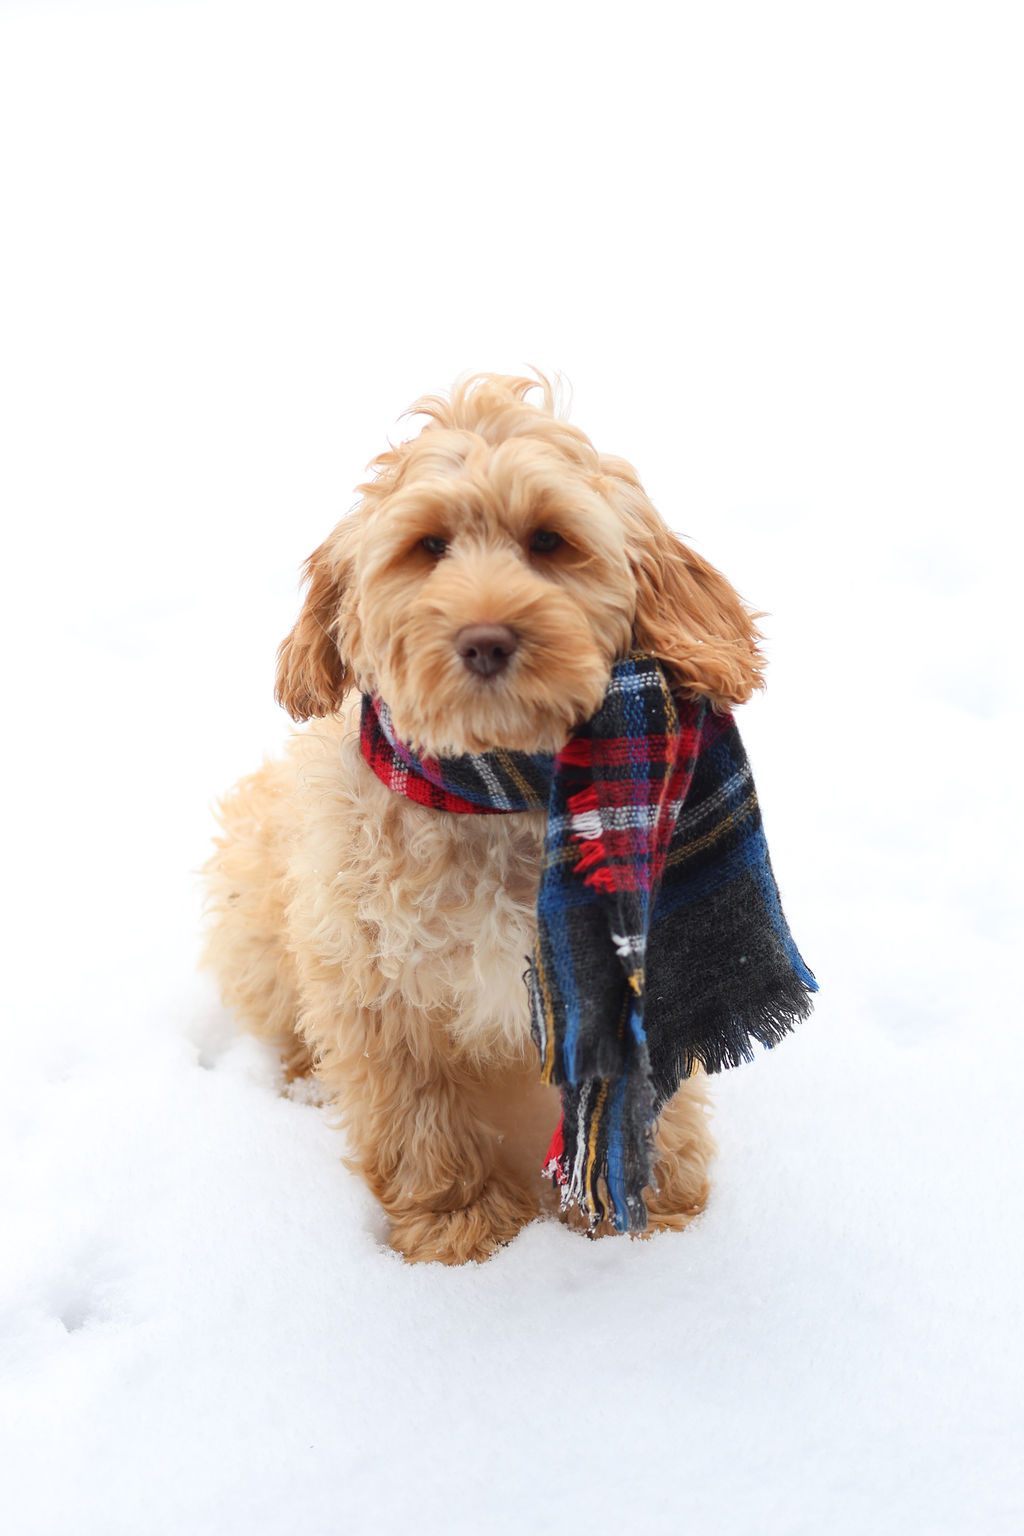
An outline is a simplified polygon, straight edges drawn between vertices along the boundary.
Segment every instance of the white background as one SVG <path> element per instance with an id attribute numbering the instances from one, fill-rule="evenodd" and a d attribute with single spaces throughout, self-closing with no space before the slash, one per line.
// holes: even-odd
<path id="1" fill-rule="evenodd" d="M 1022 377 L 1021 20 L 1014 4 L 312 4 L 16 4 L 0 3 L 0 485 L 5 739 L 3 1117 L 0 1139 L 0 1450 L 5 1528 L 15 1536 L 621 1530 L 747 1536 L 1018 1532 L 1024 1523 L 1020 1032 L 1020 566 Z M 535 1224 L 485 1267 L 408 1269 L 389 1253 L 373 1201 L 338 1165 L 338 1138 L 317 1106 L 279 1094 L 275 1062 L 232 1027 L 197 971 L 199 886 L 216 795 L 282 742 L 287 724 L 271 700 L 274 649 L 294 618 L 298 565 L 352 502 L 354 487 L 410 402 L 468 369 L 519 370 L 533 362 L 573 383 L 573 417 L 602 448 L 633 460 L 662 513 L 767 613 L 770 687 L 742 716 L 790 924 L 823 989 L 814 1019 L 782 1048 L 717 1084 L 719 1160 L 708 1213 L 681 1237 L 589 1244 L 554 1224 Z"/>

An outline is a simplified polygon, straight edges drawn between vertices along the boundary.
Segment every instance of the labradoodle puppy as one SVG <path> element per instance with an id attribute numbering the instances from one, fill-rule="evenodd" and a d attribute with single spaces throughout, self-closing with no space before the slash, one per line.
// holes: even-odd
<path id="1" fill-rule="evenodd" d="M 390 1216 L 392 1245 L 409 1260 L 483 1260 L 541 1210 L 546 1188 L 538 1174 L 559 1119 L 558 1091 L 541 1081 L 524 974 L 534 941 L 546 813 L 456 814 L 399 791 L 372 770 L 360 739 L 360 695 L 386 701 L 395 740 L 437 758 L 502 751 L 555 755 L 604 700 L 614 664 L 636 648 L 658 659 L 674 690 L 722 709 L 761 685 L 752 617 L 726 580 L 665 527 L 627 462 L 600 454 L 582 432 L 558 416 L 548 381 L 478 375 L 413 408 L 428 421 L 419 435 L 377 457 L 360 501 L 308 560 L 306 601 L 278 656 L 277 697 L 296 720 L 313 722 L 292 736 L 285 755 L 242 781 L 222 804 L 223 835 L 207 868 L 212 922 L 207 953 L 227 1002 L 247 1028 L 278 1045 L 290 1074 L 314 1071 L 345 1127 L 349 1157 Z M 680 1228 L 704 1206 L 711 1152 L 703 1078 L 685 1079 L 658 1119 L 647 1209 L 651 1228 Z"/>

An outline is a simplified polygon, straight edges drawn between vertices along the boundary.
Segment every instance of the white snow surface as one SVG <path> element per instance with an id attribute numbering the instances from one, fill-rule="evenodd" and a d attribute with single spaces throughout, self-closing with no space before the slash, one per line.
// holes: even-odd
<path id="1" fill-rule="evenodd" d="M 692 1532 L 696 1536 L 987 1536 L 1024 1530 L 1020 709 L 1022 302 L 1020 10 L 1012 5 L 566 5 L 73 4 L 6 2 L 0 9 L 0 501 L 4 515 L 5 995 L 0 1137 L 0 1518 L 9 1536 L 330 1536 L 334 1533 Z M 575 387 L 573 416 L 603 448 L 636 462 L 657 506 L 768 615 L 769 689 L 741 713 L 787 915 L 822 988 L 814 1017 L 778 1050 L 716 1081 L 718 1164 L 708 1211 L 684 1235 L 590 1243 L 553 1222 L 535 1223 L 485 1266 L 409 1268 L 386 1248 L 383 1216 L 339 1160 L 340 1134 L 310 1098 L 283 1091 L 276 1060 L 234 1030 L 197 962 L 202 864 L 216 796 L 283 742 L 288 725 L 271 700 L 274 651 L 297 611 L 297 567 L 353 500 L 353 488 L 409 403 L 466 370 L 531 364 L 562 370 Z"/>

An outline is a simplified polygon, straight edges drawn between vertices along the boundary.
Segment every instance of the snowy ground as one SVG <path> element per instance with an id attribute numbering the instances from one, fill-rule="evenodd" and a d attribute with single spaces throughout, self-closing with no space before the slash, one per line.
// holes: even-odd
<path id="1" fill-rule="evenodd" d="M 0 1145 L 0 1488 L 10 1536 L 311 1536 L 371 1532 L 689 1531 L 696 1536 L 992 1536 L 1024 1530 L 1024 1254 L 1019 872 L 1022 292 L 1020 39 L 1013 5 L 365 5 L 7 4 L 0 6 L 0 502 L 4 509 L 6 992 Z M 294 617 L 297 567 L 351 500 L 351 489 L 409 401 L 467 368 L 520 368 L 529 361 L 563 370 L 575 386 L 574 416 L 601 446 L 634 460 L 661 510 L 769 614 L 770 690 L 742 716 L 790 923 L 823 988 L 814 1020 L 784 1047 L 717 1085 L 718 1182 L 705 1217 L 681 1237 L 590 1244 L 554 1224 L 535 1224 L 485 1267 L 408 1269 L 382 1245 L 383 1225 L 317 1106 L 281 1094 L 273 1059 L 233 1033 L 196 961 L 198 894 L 215 796 L 285 736 L 270 696 L 274 648 Z"/>

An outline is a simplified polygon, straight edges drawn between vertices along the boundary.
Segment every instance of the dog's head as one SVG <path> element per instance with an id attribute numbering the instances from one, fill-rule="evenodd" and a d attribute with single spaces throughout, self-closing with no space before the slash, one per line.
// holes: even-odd
<path id="1" fill-rule="evenodd" d="M 333 713 L 352 684 L 387 700 L 398 735 L 422 752 L 459 753 L 493 749 L 556 750 L 603 700 L 613 662 L 635 646 L 660 658 L 677 688 L 707 697 L 718 707 L 745 701 L 762 680 L 753 618 L 727 581 L 664 526 L 627 462 L 598 454 L 586 436 L 557 415 L 548 380 L 482 375 L 457 384 L 450 399 L 425 398 L 412 411 L 430 418 L 418 436 L 378 457 L 358 504 L 306 563 L 308 594 L 295 627 L 280 648 L 276 696 L 297 720 Z M 539 388 L 540 404 L 526 399 Z"/>

